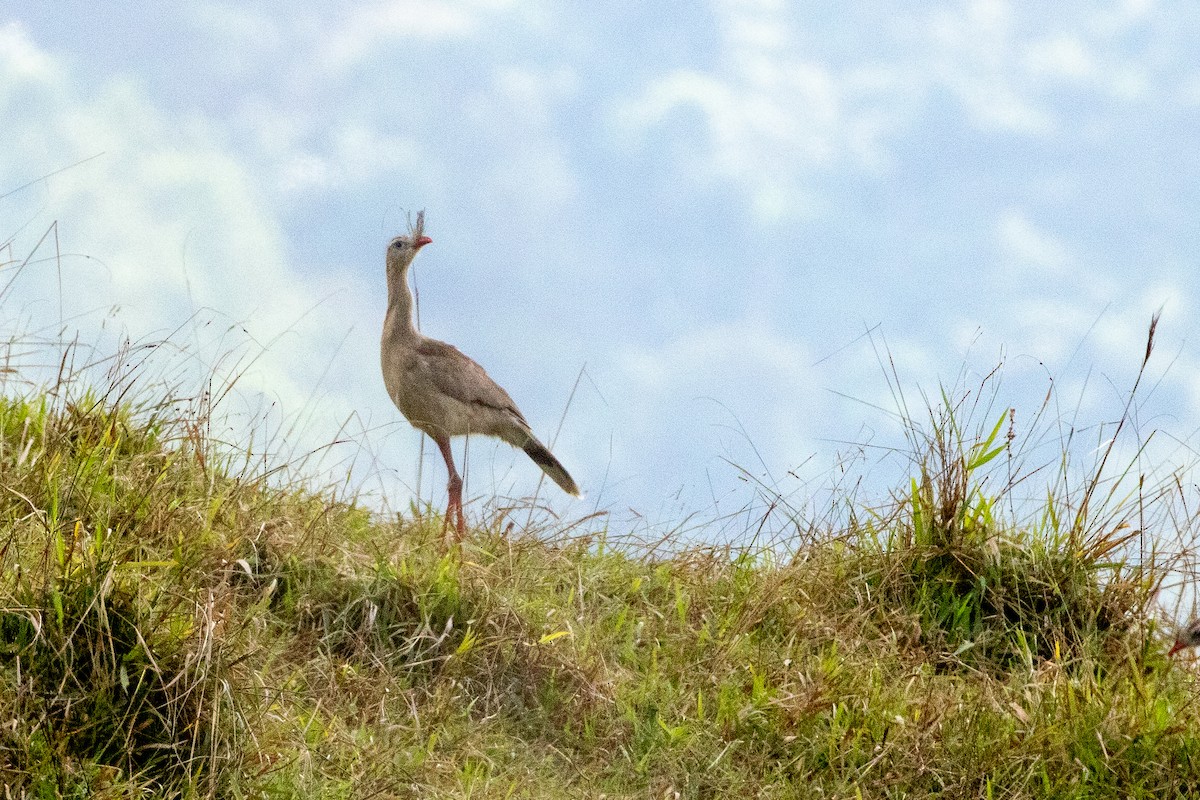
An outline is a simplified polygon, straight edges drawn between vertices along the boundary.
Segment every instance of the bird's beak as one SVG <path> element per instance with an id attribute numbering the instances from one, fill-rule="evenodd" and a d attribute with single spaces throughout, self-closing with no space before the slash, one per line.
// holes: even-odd
<path id="1" fill-rule="evenodd" d="M 419 249 L 427 244 L 431 244 L 433 240 L 429 237 L 425 236 L 421 236 L 415 241 L 416 249 Z"/>
<path id="2" fill-rule="evenodd" d="M 1181 651 L 1187 647 L 1187 645 L 1181 641 L 1176 640 L 1172 647 L 1168 653 L 1168 657 L 1173 656 L 1177 652 Z"/>

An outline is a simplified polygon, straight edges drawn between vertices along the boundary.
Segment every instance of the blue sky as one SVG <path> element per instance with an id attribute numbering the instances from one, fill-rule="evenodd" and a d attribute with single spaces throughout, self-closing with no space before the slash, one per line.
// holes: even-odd
<path id="1" fill-rule="evenodd" d="M 1003 362 L 999 402 L 1030 418 L 1052 379 L 1064 405 L 1090 423 L 1114 420 L 1141 355 L 1149 314 L 1164 307 L 1159 354 L 1138 423 L 1169 431 L 1163 464 L 1192 458 L 1186 443 L 1200 424 L 1195 328 L 1200 208 L 1200 12 L 1185 2 L 884 2 L 861 4 L 723 0 L 708 3 L 401 0 L 375 3 L 41 3 L 0 17 L 0 238 L 20 261 L 55 219 L 63 260 L 26 269 L 5 302 L 10 324 L 53 323 L 62 309 L 85 341 L 179 335 L 200 373 L 268 345 L 242 376 L 229 430 L 268 407 L 291 453 L 341 437 L 320 468 L 346 471 L 372 501 L 403 509 L 416 486 L 418 438 L 391 407 L 378 376 L 378 332 L 384 312 L 383 249 L 411 212 L 424 207 L 433 244 L 416 263 L 423 331 L 459 345 L 510 391 L 543 439 L 553 435 L 578 373 L 585 372 L 554 448 L 589 495 L 579 502 L 545 490 L 550 506 L 568 516 L 601 508 L 655 527 L 735 511 L 763 497 L 735 465 L 802 505 L 851 463 L 881 493 L 906 469 L 886 457 L 902 441 L 879 351 L 886 346 L 911 402 L 943 384 L 969 386 Z M 478 513 L 487 498 L 528 493 L 539 473 L 505 446 L 472 440 L 468 488 Z M 431 453 L 419 492 L 442 502 L 444 473 Z M 30 181 L 92 156 L 98 157 L 15 192 Z"/>

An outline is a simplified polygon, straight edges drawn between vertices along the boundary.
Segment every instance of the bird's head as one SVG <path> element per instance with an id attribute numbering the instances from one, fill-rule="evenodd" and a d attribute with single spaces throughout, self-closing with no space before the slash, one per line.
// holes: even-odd
<path id="1" fill-rule="evenodd" d="M 1174 655 L 1175 653 L 1187 648 L 1200 645 L 1200 618 L 1190 623 L 1185 627 L 1180 630 L 1172 647 L 1168 652 L 1168 656 Z"/>
<path id="2" fill-rule="evenodd" d="M 389 244 L 387 252 L 387 263 L 390 268 L 399 268 L 403 269 L 409 266 L 419 250 L 426 245 L 432 243 L 432 239 L 424 235 L 424 210 L 417 214 L 416 223 L 410 227 L 410 231 L 406 234 L 393 238 Z"/>

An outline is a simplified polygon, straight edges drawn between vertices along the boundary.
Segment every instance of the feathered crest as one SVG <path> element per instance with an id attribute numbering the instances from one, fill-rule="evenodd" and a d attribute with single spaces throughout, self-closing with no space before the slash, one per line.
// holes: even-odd
<path id="1" fill-rule="evenodd" d="M 409 237 L 412 242 L 418 241 L 424 234 L 424 208 L 416 214 L 416 218 L 415 225 L 410 222 L 409 229 Z"/>

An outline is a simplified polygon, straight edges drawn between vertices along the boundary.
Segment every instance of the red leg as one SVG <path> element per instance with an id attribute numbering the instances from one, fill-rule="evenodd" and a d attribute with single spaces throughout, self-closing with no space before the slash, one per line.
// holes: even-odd
<path id="1" fill-rule="evenodd" d="M 462 505 L 462 481 L 454 465 L 449 437 L 434 438 L 445 461 L 449 477 L 448 488 L 449 501 L 444 520 L 443 533 L 444 535 L 453 515 L 459 543 L 465 534 L 465 520 Z"/>

